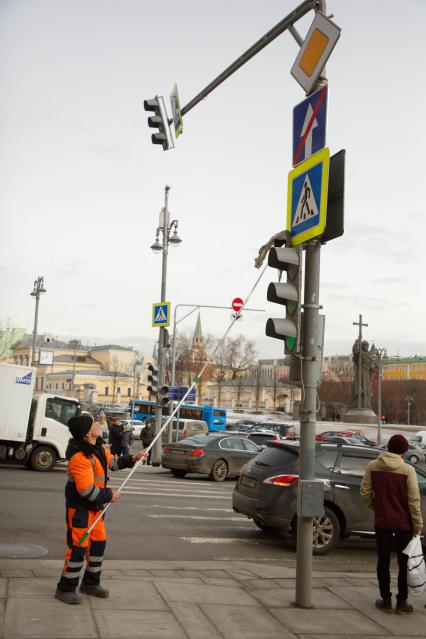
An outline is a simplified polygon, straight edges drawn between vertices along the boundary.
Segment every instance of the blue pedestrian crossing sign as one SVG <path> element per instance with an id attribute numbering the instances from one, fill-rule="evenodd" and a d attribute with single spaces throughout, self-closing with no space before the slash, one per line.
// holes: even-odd
<path id="1" fill-rule="evenodd" d="M 170 302 L 161 302 L 153 304 L 152 309 L 152 327 L 165 327 L 170 325 Z"/>
<path id="2" fill-rule="evenodd" d="M 300 164 L 289 173 L 288 180 L 287 213 L 287 228 L 290 233 L 292 246 L 299 245 L 324 233 L 326 221 L 330 153 L 327 146 Z"/>

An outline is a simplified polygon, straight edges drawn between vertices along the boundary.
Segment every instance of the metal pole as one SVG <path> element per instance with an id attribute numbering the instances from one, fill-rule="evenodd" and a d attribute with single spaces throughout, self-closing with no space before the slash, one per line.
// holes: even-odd
<path id="1" fill-rule="evenodd" d="M 170 186 L 165 186 L 165 205 L 163 211 L 163 218 L 162 229 L 163 237 L 162 260 L 161 297 L 161 302 L 166 301 L 167 264 L 169 237 L 169 222 L 168 199 Z M 158 352 L 158 381 L 159 387 L 164 386 L 165 382 L 165 365 L 164 350 L 166 333 L 164 327 L 160 327 L 159 331 Z M 161 462 L 162 448 L 161 438 L 157 438 L 153 451 L 152 466 L 159 466 Z M 155 413 L 155 431 L 156 435 L 160 432 L 162 420 L 162 406 L 157 403 Z"/>
<path id="2" fill-rule="evenodd" d="M 304 394 L 301 416 L 300 441 L 300 480 L 311 480 L 315 478 L 315 438 L 316 420 L 317 368 L 317 351 L 316 342 L 319 302 L 320 254 L 321 246 L 319 241 L 314 240 L 308 243 L 306 249 L 305 274 L 304 311 L 302 361 L 302 375 Z M 298 512 L 297 522 L 296 592 L 296 605 L 305 608 L 310 608 L 312 604 L 312 561 L 313 517 L 301 517 Z"/>
<path id="3" fill-rule="evenodd" d="M 317 0 L 305 0 L 256 42 L 236 60 L 230 65 L 199 93 L 186 105 L 181 109 L 182 117 L 186 114 L 200 102 L 204 99 L 216 88 L 265 47 L 287 29 L 317 5 Z M 320 10 L 325 13 L 325 7 L 322 9 L 323 1 L 319 1 Z M 170 125 L 174 120 L 169 120 Z"/>
<path id="4" fill-rule="evenodd" d="M 306 247 L 304 295 L 303 337 L 301 366 L 303 389 L 304 394 L 300 418 L 300 480 L 315 480 L 315 445 L 317 390 L 317 329 L 319 309 L 320 261 L 321 243 L 317 240 L 311 240 Z M 297 518 L 296 588 L 295 602 L 297 607 L 312 608 L 312 555 L 313 533 L 313 517 L 301 517 L 298 511 Z M 326 0 L 320 0 L 318 9 L 326 14 Z M 327 82 L 324 69 L 318 83 L 323 84 Z M 302 489 L 299 481 L 298 492 Z M 315 86 L 313 92 L 319 87 Z"/>
<path id="5" fill-rule="evenodd" d="M 72 383 L 72 390 L 74 393 L 75 387 L 75 381 L 76 361 L 76 355 L 77 347 L 77 343 L 75 340 L 74 345 L 74 353 L 73 364 Z"/>
<path id="6" fill-rule="evenodd" d="M 36 363 L 36 344 L 38 325 L 38 317 L 39 307 L 40 293 L 37 286 L 35 308 L 35 313 L 33 333 L 32 349 L 32 353 L 31 366 L 35 367 Z"/>
<path id="7" fill-rule="evenodd" d="M 358 409 L 361 409 L 361 405 L 362 379 L 362 348 L 361 350 L 362 342 L 362 315 L 359 315 L 359 338 L 358 336 L 359 343 L 358 366 Z"/>
<path id="8" fill-rule="evenodd" d="M 379 355 L 378 378 L 378 422 L 377 443 L 379 447 L 381 444 L 381 420 L 382 406 L 381 387 L 382 365 L 382 354 L 379 350 Z"/>

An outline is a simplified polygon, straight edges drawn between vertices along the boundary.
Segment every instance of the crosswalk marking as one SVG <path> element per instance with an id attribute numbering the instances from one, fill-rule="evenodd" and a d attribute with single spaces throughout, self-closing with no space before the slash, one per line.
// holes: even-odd
<path id="1" fill-rule="evenodd" d="M 203 508 L 192 506 L 172 506 L 155 504 L 150 506 L 152 508 L 168 509 L 188 511 L 195 511 L 199 510 L 204 511 L 209 511 L 227 512 L 232 513 L 234 512 L 232 508 L 209 508 L 203 507 Z"/>
<path id="2" fill-rule="evenodd" d="M 194 520 L 199 520 L 222 521 L 235 521 L 247 523 L 251 524 L 250 520 L 244 520 L 242 516 L 238 517 L 222 517 L 212 516 L 190 515 L 168 514 L 150 514 L 146 515 L 150 518 L 161 519 L 167 519 L 171 518 L 175 519 Z"/>
<path id="3" fill-rule="evenodd" d="M 242 544 L 240 543 L 257 545 L 263 542 L 267 542 L 268 546 L 274 540 L 268 539 L 256 539 L 236 538 L 196 537 L 180 537 L 181 540 L 191 543 L 202 544 L 230 544 L 235 543 Z M 282 540 L 275 540 L 281 543 L 282 543 Z"/>
<path id="4" fill-rule="evenodd" d="M 170 498 L 170 494 L 166 493 L 154 492 L 150 492 L 134 490 L 128 490 L 127 487 L 121 491 L 121 494 L 150 496 L 156 496 L 161 497 Z M 229 501 L 229 496 L 207 495 L 202 495 L 185 493 L 183 494 L 173 493 L 173 497 L 182 497 L 186 498 L 191 497 L 197 497 L 200 499 L 211 499 L 220 500 L 224 499 Z"/>

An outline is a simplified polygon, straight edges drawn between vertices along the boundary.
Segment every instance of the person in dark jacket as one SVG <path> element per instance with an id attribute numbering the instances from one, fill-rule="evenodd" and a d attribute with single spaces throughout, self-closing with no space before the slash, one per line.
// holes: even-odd
<path id="1" fill-rule="evenodd" d="M 412 612 L 413 608 L 407 601 L 408 596 L 407 577 L 407 563 L 408 557 L 403 551 L 414 535 L 421 535 L 423 525 L 421 509 L 419 488 L 415 469 L 404 461 L 403 457 L 408 449 L 408 441 L 403 435 L 397 434 L 390 438 L 387 451 L 380 454 L 378 458 L 369 463 L 360 487 L 360 494 L 366 505 L 374 511 L 374 524 L 378 554 L 377 573 L 381 598 L 376 601 L 376 607 L 386 612 L 392 612 L 392 594 L 390 590 L 390 562 L 393 539 L 396 545 L 399 569 L 398 576 L 398 591 L 395 612 L 401 614 Z"/>
<path id="2" fill-rule="evenodd" d="M 68 425 L 73 438 L 69 442 L 66 453 L 68 461 L 68 481 L 65 488 L 66 505 L 67 543 L 68 549 L 66 554 L 64 567 L 54 596 L 66 604 L 81 604 L 81 599 L 76 591 L 83 568 L 85 557 L 87 563 L 80 588 L 80 592 L 97 597 L 108 597 L 108 591 L 100 585 L 102 563 L 106 542 L 106 531 L 103 517 L 99 519 L 85 540 L 84 536 L 106 504 L 110 502 L 114 503 L 119 499 L 120 493 L 107 487 L 108 471 L 132 467 L 144 455 L 143 451 L 131 456 L 115 458 L 103 445 L 99 423 L 94 423 L 92 416 L 86 413 L 70 418 Z"/>
<path id="3" fill-rule="evenodd" d="M 125 456 L 129 454 L 133 441 L 133 437 L 132 433 L 133 427 L 130 422 L 125 422 L 123 425 L 123 431 L 121 443 L 121 454 Z"/>
<path id="4" fill-rule="evenodd" d="M 151 421 L 148 421 L 144 427 L 141 431 L 140 437 L 142 441 L 143 448 L 146 449 L 152 442 L 154 438 L 154 430 L 153 425 Z M 149 450 L 147 464 L 148 466 L 151 462 L 152 449 Z"/>
<path id="5" fill-rule="evenodd" d="M 122 441 L 124 429 L 123 430 L 122 420 L 118 417 L 114 417 L 113 422 L 111 426 L 110 433 L 110 450 L 113 455 L 120 456 L 122 449 Z"/>

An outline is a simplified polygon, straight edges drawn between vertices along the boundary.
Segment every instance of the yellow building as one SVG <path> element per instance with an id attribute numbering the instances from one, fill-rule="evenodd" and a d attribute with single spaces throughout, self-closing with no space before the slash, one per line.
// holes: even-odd
<path id="1" fill-rule="evenodd" d="M 401 380 L 426 380 L 426 357 L 418 356 L 408 358 L 391 358 L 383 359 L 382 362 L 383 379 L 392 381 Z"/>
<path id="2" fill-rule="evenodd" d="M 35 354 L 36 378 L 35 391 L 55 390 L 67 395 L 72 395 L 89 402 L 116 403 L 126 403 L 131 398 L 147 398 L 145 372 L 147 367 L 137 360 L 137 353 L 131 348 L 116 345 L 96 346 L 84 346 L 76 342 L 63 342 L 50 335 L 40 335 L 37 339 Z M 32 337 L 28 335 L 14 344 L 12 351 L 13 363 L 21 365 L 31 365 L 32 357 Z"/>

